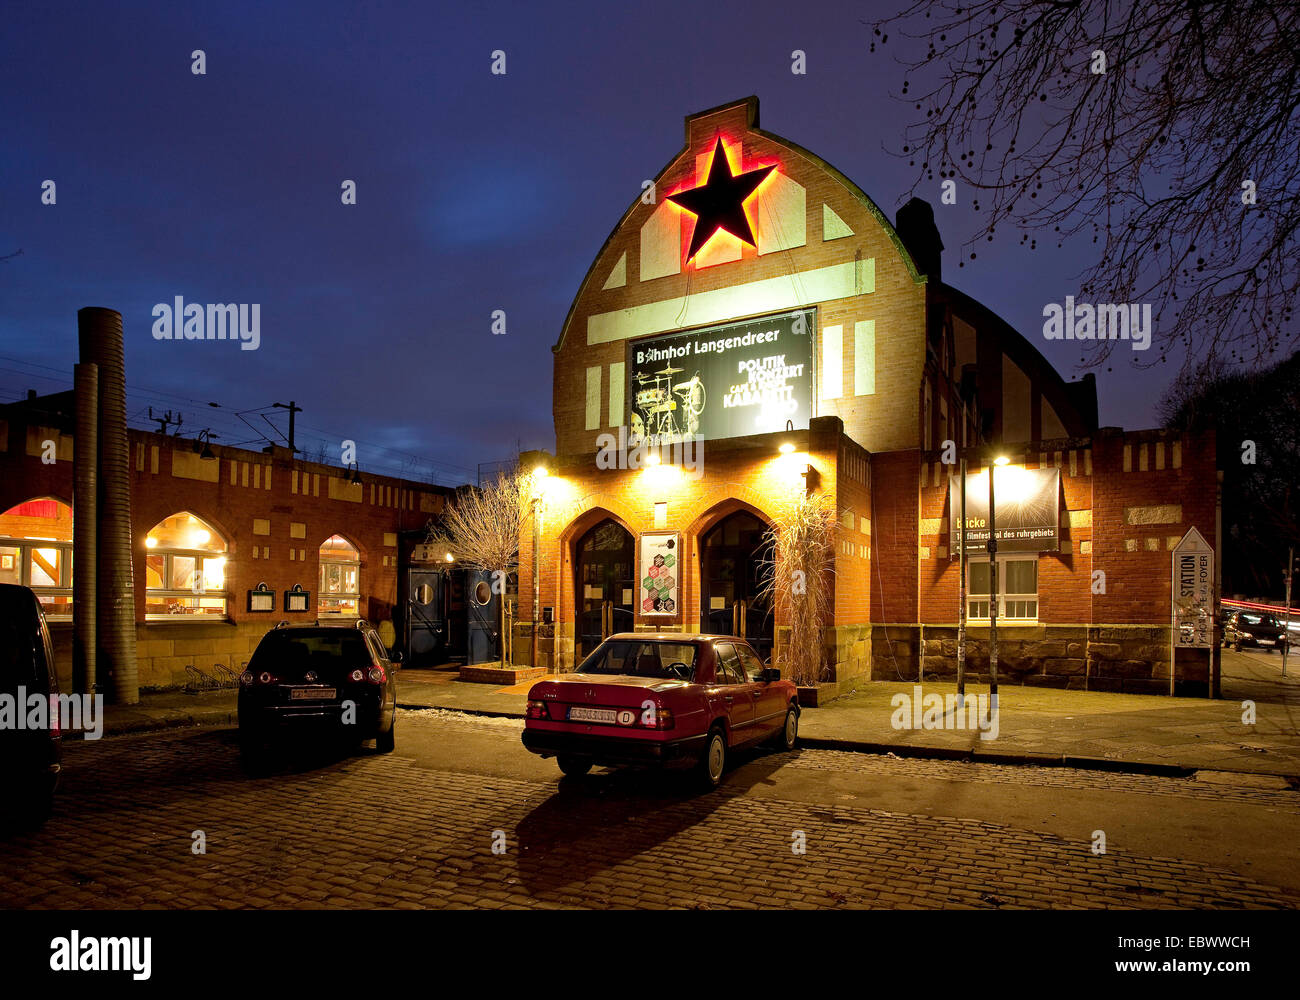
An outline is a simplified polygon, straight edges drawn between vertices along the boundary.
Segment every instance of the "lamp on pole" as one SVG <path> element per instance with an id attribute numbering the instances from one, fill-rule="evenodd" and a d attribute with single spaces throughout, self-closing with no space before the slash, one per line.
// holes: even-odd
<path id="1" fill-rule="evenodd" d="M 989 537 L 987 545 L 990 563 L 990 625 L 989 640 L 990 662 L 990 696 L 995 706 L 998 690 L 998 658 L 997 635 L 998 607 L 998 580 L 996 518 L 994 473 L 997 467 L 1009 464 L 1009 459 L 1005 456 L 996 456 L 989 464 L 988 502 L 989 514 Z"/>
<path id="2" fill-rule="evenodd" d="M 530 666 L 538 666 L 538 634 L 541 620 L 540 605 L 540 576 L 539 572 L 541 521 L 543 494 L 542 482 L 550 474 L 544 465 L 540 464 L 534 469 L 532 487 L 533 533 L 532 580 L 533 585 L 532 616 L 532 633 Z"/>
<path id="3" fill-rule="evenodd" d="M 960 527 L 958 536 L 959 552 L 959 613 L 957 655 L 957 690 L 959 707 L 964 704 L 966 647 L 966 629 L 968 609 L 966 576 L 967 578 L 967 520 L 966 499 L 967 477 L 967 458 L 963 455 L 960 460 Z"/>

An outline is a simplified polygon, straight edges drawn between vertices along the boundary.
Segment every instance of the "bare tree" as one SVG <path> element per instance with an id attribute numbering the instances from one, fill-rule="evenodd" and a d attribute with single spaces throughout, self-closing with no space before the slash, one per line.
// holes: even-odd
<path id="1" fill-rule="evenodd" d="M 520 539 L 530 499 L 531 477 L 516 471 L 502 474 L 482 487 L 463 487 L 442 513 L 440 526 L 430 541 L 444 541 L 459 560 L 493 574 L 493 591 L 503 598 L 499 602 L 498 626 L 504 649 L 505 612 L 504 601 L 505 583 L 510 572 L 517 568 Z"/>
<path id="2" fill-rule="evenodd" d="M 824 678 L 823 629 L 830 620 L 833 583 L 833 557 L 836 522 L 834 504 L 827 494 L 808 495 L 802 493 L 778 513 L 764 540 L 770 547 L 769 572 L 765 573 L 760 598 L 770 598 L 778 618 L 789 622 L 790 634 L 783 651 L 783 661 L 791 678 L 799 685 L 813 685 Z"/>
<path id="3" fill-rule="evenodd" d="M 1176 380 L 1159 404 L 1164 426 L 1189 432 L 1215 430 L 1218 468 L 1222 471 L 1223 528 L 1225 536 L 1223 567 L 1225 592 L 1275 598 L 1282 594 L 1288 546 L 1300 546 L 1300 356 L 1299 352 L 1284 362 L 1264 368 L 1227 368 L 1206 363 Z"/>
<path id="4" fill-rule="evenodd" d="M 1156 317 L 1152 355 L 1161 359 L 1181 347 L 1186 368 L 1205 358 L 1256 362 L 1290 354 L 1294 350 L 1300 215 L 1300 4 L 1258 0 L 1229 3 L 1194 0 L 916 0 L 896 16 L 875 23 L 871 49 L 904 41 L 901 95 L 916 113 L 901 151 L 919 171 L 916 185 L 955 178 L 976 192 L 973 203 L 986 220 L 965 250 L 1014 230 L 1023 246 L 1090 235 L 1098 256 L 1082 277 L 1081 294 L 1110 302 L 1150 302 Z M 1102 363 L 1116 342 L 1098 340 L 1090 364 Z"/>

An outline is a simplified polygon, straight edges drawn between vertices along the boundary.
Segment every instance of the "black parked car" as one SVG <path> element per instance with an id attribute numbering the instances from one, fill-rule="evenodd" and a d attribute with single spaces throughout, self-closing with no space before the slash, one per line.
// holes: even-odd
<path id="1" fill-rule="evenodd" d="M 1223 643 L 1239 651 L 1243 648 L 1261 648 L 1269 652 L 1287 647 L 1289 641 L 1284 624 L 1272 613 L 1245 610 L 1231 612 L 1225 623 Z"/>
<path id="2" fill-rule="evenodd" d="M 240 679 L 238 714 L 241 752 L 252 759 L 267 741 L 281 735 L 353 742 L 375 738 L 379 752 L 392 752 L 395 744 L 396 693 L 393 666 L 400 661 L 400 653 L 390 657 L 376 631 L 364 620 L 334 624 L 279 624 L 261 639 Z"/>
<path id="3" fill-rule="evenodd" d="M 56 709 L 58 689 L 51 638 L 41 605 L 30 588 L 0 583 L 0 698 L 11 701 L 15 712 L 27 719 L 27 706 L 33 696 L 46 700 L 47 728 L 30 729 L 6 725 L 0 731 L 0 824 L 10 828 L 39 827 L 49 816 L 61 769 L 61 736 Z"/>

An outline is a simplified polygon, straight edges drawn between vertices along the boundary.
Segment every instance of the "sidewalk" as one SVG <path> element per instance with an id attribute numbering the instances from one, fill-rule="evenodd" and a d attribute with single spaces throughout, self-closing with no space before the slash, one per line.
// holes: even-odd
<path id="1" fill-rule="evenodd" d="M 1286 778 L 1300 786 L 1300 678 L 1256 690 L 1249 683 L 1258 666 L 1243 659 L 1225 679 L 1223 700 L 1175 698 L 1073 691 L 1006 685 L 1000 689 L 998 738 L 984 741 L 976 731 L 956 729 L 894 729 L 894 694 L 914 695 L 914 682 L 874 682 L 821 708 L 806 710 L 800 720 L 801 742 L 807 747 L 1004 763 L 1020 763 L 1167 774 L 1189 774 L 1196 770 L 1246 773 Z M 509 688 L 459 681 L 454 670 L 404 670 L 398 673 L 398 704 L 405 709 L 437 709 L 522 718 L 530 682 Z M 195 694 L 173 693 L 146 695 L 138 706 L 107 706 L 105 735 L 196 725 L 224 726 L 237 723 L 235 691 Z M 1242 724 L 1242 698 L 1257 697 L 1255 726 Z M 944 695 L 956 692 L 953 684 L 926 682 L 923 692 Z M 986 693 L 985 686 L 968 685 L 968 695 Z"/>

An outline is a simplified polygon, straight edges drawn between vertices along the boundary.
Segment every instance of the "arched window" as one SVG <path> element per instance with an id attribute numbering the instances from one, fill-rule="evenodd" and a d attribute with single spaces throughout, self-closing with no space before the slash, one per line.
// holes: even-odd
<path id="1" fill-rule="evenodd" d="M 72 577 L 72 551 L 73 529 L 71 506 L 51 498 L 28 500 L 0 514 L 0 582 L 30 587 L 42 604 L 48 617 L 54 620 L 71 620 L 73 604 Z"/>
<path id="2" fill-rule="evenodd" d="M 226 543 L 208 523 L 188 512 L 180 512 L 165 519 L 154 527 L 146 536 L 146 619 L 174 620 L 188 616 L 196 620 L 224 617 L 227 613 L 227 594 L 225 585 Z"/>
<path id="3" fill-rule="evenodd" d="M 319 564 L 318 613 L 331 615 L 358 616 L 360 597 L 360 552 L 343 537 L 336 534 L 326 539 L 319 549 Z"/>

